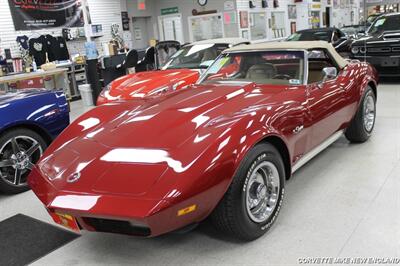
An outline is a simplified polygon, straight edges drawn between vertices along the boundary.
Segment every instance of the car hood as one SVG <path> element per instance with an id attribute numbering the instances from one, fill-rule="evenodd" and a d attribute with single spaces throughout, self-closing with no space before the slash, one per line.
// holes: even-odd
<path id="1" fill-rule="evenodd" d="M 102 112 L 101 108 L 94 112 L 90 118 L 86 119 L 88 121 L 94 118 L 99 120 L 99 125 L 84 133 L 93 140 L 111 148 L 124 147 L 159 148 L 167 150 L 177 149 L 190 138 L 201 131 L 211 131 L 215 123 L 229 119 L 249 106 L 255 105 L 260 101 L 268 101 L 274 93 L 264 94 L 254 83 L 244 82 L 233 85 L 222 84 L 194 86 L 189 89 L 178 91 L 174 93 L 144 101 L 139 106 L 134 102 L 126 102 L 118 104 L 121 109 L 117 117 L 110 117 L 105 121 L 101 121 Z M 78 122 L 84 125 L 86 121 Z"/>
<path id="2" fill-rule="evenodd" d="M 0 94 L 0 107 L 3 106 L 10 104 L 12 102 L 24 99 L 28 97 L 49 93 L 49 92 L 43 89 L 30 89 L 28 90 L 23 90 L 13 93 L 7 93 L 3 95 Z"/>
<path id="3" fill-rule="evenodd" d="M 95 108 L 73 123 L 47 151 L 38 166 L 43 175 L 47 177 L 57 189 L 85 193 L 115 193 L 142 196 L 151 191 L 155 193 L 153 187 L 167 171 L 179 174 L 184 171 L 194 158 L 198 158 L 224 131 L 245 116 L 253 114 L 256 107 L 266 102 L 273 103 L 274 90 L 267 94 L 263 92 L 254 83 L 245 82 L 233 85 L 225 84 L 202 85 L 151 99 L 136 100 L 105 105 Z M 119 110 L 111 116 L 111 110 Z M 76 182 L 74 175 L 81 176 Z"/>
<path id="4" fill-rule="evenodd" d="M 181 69 L 172 69 L 170 70 L 163 70 L 143 72 L 133 74 L 125 76 L 113 82 L 112 86 L 109 92 L 109 97 L 114 98 L 121 98 L 125 99 L 138 98 L 142 98 L 148 94 L 158 90 L 169 89 L 175 90 L 177 85 L 184 80 L 188 79 L 192 79 L 197 80 L 199 76 L 199 70 Z"/>
<path id="5" fill-rule="evenodd" d="M 364 36 L 358 39 L 353 42 L 353 45 L 358 46 L 360 46 L 366 44 L 371 44 L 380 43 L 385 44 L 393 42 L 396 43 L 400 43 L 400 31 L 388 31 L 384 32 L 381 32 Z"/>

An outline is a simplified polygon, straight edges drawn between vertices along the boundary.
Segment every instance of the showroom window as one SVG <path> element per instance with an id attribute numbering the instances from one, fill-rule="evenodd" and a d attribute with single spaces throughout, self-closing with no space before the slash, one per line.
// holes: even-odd
<path id="1" fill-rule="evenodd" d="M 267 28 L 266 13 L 264 12 L 253 12 L 255 13 L 250 13 L 250 32 L 251 40 L 262 40 L 267 38 Z"/>

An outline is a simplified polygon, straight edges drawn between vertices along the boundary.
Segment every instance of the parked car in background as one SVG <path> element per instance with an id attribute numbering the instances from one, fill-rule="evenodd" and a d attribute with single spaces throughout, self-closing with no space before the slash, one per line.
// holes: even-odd
<path id="1" fill-rule="evenodd" d="M 385 13 L 377 13 L 369 15 L 367 19 L 365 24 L 366 24 L 367 27 L 371 26 L 376 20 L 379 17 Z"/>
<path id="2" fill-rule="evenodd" d="M 361 60 L 362 61 L 367 61 L 373 65 L 378 71 L 381 76 L 400 76 L 400 13 L 392 13 L 390 14 L 385 14 L 378 17 L 373 23 L 366 33 L 366 35 L 354 41 L 351 48 L 352 58 Z"/>
<path id="3" fill-rule="evenodd" d="M 18 193 L 28 190 L 27 178 L 33 166 L 38 160 L 52 140 L 64 130 L 69 124 L 69 107 L 64 93 L 61 91 L 34 90 L 24 90 L 14 93 L 0 93 L 0 192 L 11 193 Z"/>
<path id="4" fill-rule="evenodd" d="M 85 229 L 93 231 L 127 234 L 146 237 L 155 236 L 183 228 L 187 230 L 208 217 L 220 231 L 242 240 L 250 241 L 262 236 L 274 223 L 282 205 L 285 182 L 298 169 L 344 134 L 352 142 L 366 142 L 371 135 L 375 124 L 375 107 L 377 92 L 377 72 L 367 63 L 346 61 L 327 42 L 315 41 L 311 42 L 279 42 L 237 46 L 223 52 L 206 71 L 195 86 L 158 97 L 121 102 L 99 106 L 85 114 L 67 128 L 46 152 L 29 177 L 32 188 L 56 222 L 75 230 Z"/>
<path id="5" fill-rule="evenodd" d="M 352 42 L 352 38 L 349 37 L 344 33 L 340 30 L 336 28 L 320 28 L 316 29 L 310 29 L 298 31 L 289 36 L 285 41 L 325 41 L 332 44 L 338 53 L 344 57 L 349 57 L 350 53 L 350 46 Z"/>
<path id="6" fill-rule="evenodd" d="M 349 38 L 355 39 L 361 36 L 365 35 L 366 27 L 362 25 L 350 25 L 348 26 L 343 26 L 343 27 L 339 29 Z"/>
<path id="7" fill-rule="evenodd" d="M 186 87 L 196 82 L 199 77 L 201 72 L 208 68 L 208 67 L 223 50 L 236 45 L 249 43 L 246 39 L 238 38 L 225 38 L 221 39 L 217 39 L 201 41 L 186 45 L 179 50 L 162 66 L 160 70 L 143 72 L 127 75 L 117 79 L 108 85 L 102 92 L 98 98 L 97 105 L 120 100 L 127 100 L 149 96 L 153 96 L 165 93 L 165 92 L 178 90 Z"/>

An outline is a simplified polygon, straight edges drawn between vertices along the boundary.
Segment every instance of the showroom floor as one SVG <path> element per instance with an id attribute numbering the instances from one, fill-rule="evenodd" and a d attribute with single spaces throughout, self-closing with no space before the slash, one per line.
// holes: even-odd
<path id="1" fill-rule="evenodd" d="M 296 173 L 286 186 L 286 196 L 280 216 L 268 234 L 256 241 L 249 243 L 236 243 L 223 238 L 207 224 L 203 224 L 195 231 L 185 234 L 171 234 L 152 239 L 142 239 L 126 236 L 84 232 L 80 238 L 36 261 L 35 265 L 58 265 L 121 264 L 154 265 L 166 264 L 183 265 L 258 265 L 297 264 L 299 259 L 313 257 L 400 257 L 400 88 L 398 84 L 387 83 L 379 86 L 378 93 L 378 115 L 374 134 L 368 142 L 360 145 L 350 145 L 343 137 Z M 0 221 L 16 214 L 21 213 L 51 223 L 50 217 L 31 191 L 17 196 L 8 196 L 0 195 Z M 72 106 L 72 118 L 85 111 L 80 106 L 82 102 L 74 102 Z"/>

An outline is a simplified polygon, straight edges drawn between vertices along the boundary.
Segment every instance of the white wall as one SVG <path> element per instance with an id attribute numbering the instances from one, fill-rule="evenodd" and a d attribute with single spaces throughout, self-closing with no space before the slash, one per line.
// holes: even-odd
<path id="1" fill-rule="evenodd" d="M 253 1 L 253 3 L 257 7 L 253 8 L 249 8 L 249 1 L 247 0 L 237 0 L 237 6 L 238 12 L 242 10 L 244 11 L 255 12 L 265 12 L 266 14 L 267 37 L 266 39 L 262 40 L 257 40 L 260 41 L 271 40 L 275 39 L 272 33 L 269 23 L 271 20 L 271 13 L 274 12 L 284 12 L 286 26 L 285 30 L 286 36 L 290 35 L 290 22 L 288 18 L 287 5 L 292 3 L 292 1 L 290 0 L 279 0 L 279 7 L 275 8 L 273 6 L 273 0 L 267 0 L 268 6 L 267 8 L 262 8 L 261 5 L 261 1 Z"/>
<path id="2" fill-rule="evenodd" d="M 209 0 L 206 6 L 204 7 L 199 6 L 197 0 L 146 0 L 146 10 L 137 10 L 137 0 L 127 0 L 127 6 L 130 18 L 135 17 L 152 17 L 153 31 L 149 33 L 153 39 L 159 39 L 158 18 L 161 14 L 161 9 L 166 8 L 174 7 L 178 7 L 179 12 L 182 16 L 182 23 L 184 39 L 184 42 L 190 42 L 189 26 L 188 17 L 192 16 L 192 10 L 195 9 L 199 11 L 210 10 L 216 10 L 219 12 L 224 12 L 224 4 L 225 0 Z M 238 29 L 237 24 L 225 25 L 225 34 L 228 36 L 238 36 Z"/>
<path id="3" fill-rule="evenodd" d="M 137 0 L 126 0 L 126 5 L 130 20 L 130 30 L 132 35 L 134 34 L 133 30 L 132 18 L 134 17 L 138 17 L 142 18 L 145 17 L 150 17 L 152 18 L 150 24 L 147 29 L 142 29 L 143 31 L 145 30 L 149 39 L 158 39 L 158 35 L 157 22 L 154 18 L 156 4 L 155 6 L 155 0 L 146 0 L 146 10 L 138 10 L 138 5 Z M 134 48 L 138 48 L 134 41 L 133 46 Z"/>
<path id="4" fill-rule="evenodd" d="M 192 10 L 195 9 L 200 12 L 201 11 L 217 10 L 219 14 L 220 13 L 224 12 L 224 4 L 225 0 L 209 0 L 206 6 L 202 7 L 199 5 L 197 0 L 153 0 L 155 4 L 154 14 L 157 20 L 159 15 L 161 17 L 161 9 L 166 8 L 175 7 L 179 7 L 179 12 L 182 16 L 182 21 L 183 33 L 185 42 L 190 42 L 189 26 L 189 22 L 188 18 L 192 16 Z M 237 23 L 224 26 L 225 30 L 225 35 L 230 37 L 233 36 L 238 36 L 238 30 Z"/>
<path id="5" fill-rule="evenodd" d="M 111 24 L 118 23 L 122 31 L 121 20 L 121 7 L 125 6 L 126 0 L 87 0 L 88 2 L 92 20 L 94 24 L 102 24 L 103 26 L 104 36 L 95 40 L 100 52 L 102 52 L 102 42 L 108 42 L 111 38 Z M 18 47 L 16 41 L 16 37 L 20 35 L 26 35 L 29 37 L 33 33 L 29 31 L 15 31 L 9 7 L 8 0 L 0 0 L 0 37 L 1 41 L 0 46 L 3 49 L 11 48 L 13 57 L 19 56 Z M 80 41 L 67 42 L 70 54 L 79 53 L 84 53 L 84 44 L 85 40 Z M 61 28 L 54 28 L 50 29 L 34 31 L 40 34 L 46 34 L 61 35 Z"/>
<path id="6" fill-rule="evenodd" d="M 339 28 L 344 25 L 348 25 L 357 24 L 359 19 L 359 0 L 355 0 L 353 5 L 348 4 L 347 6 L 344 2 L 351 2 L 347 1 L 337 0 L 338 3 L 342 2 L 344 5 L 333 6 L 333 0 L 331 0 L 329 6 L 326 0 L 321 0 L 321 3 L 312 2 L 312 0 L 305 0 L 299 3 L 295 3 L 297 10 L 297 21 L 296 19 L 297 26 L 297 30 L 300 30 L 309 28 L 308 18 L 308 14 L 311 5 L 320 4 L 321 6 L 320 11 L 321 27 L 322 25 L 323 19 L 322 15 L 325 11 L 326 7 L 331 7 L 331 17 L 330 26 Z M 351 21 L 351 11 L 354 11 L 354 16 L 353 21 Z M 317 10 L 316 8 L 312 10 Z"/>

